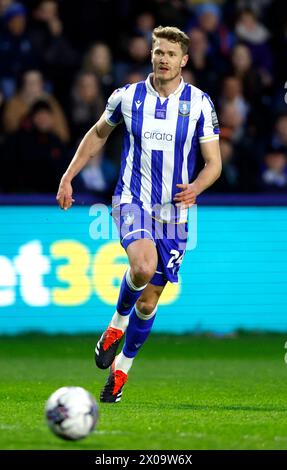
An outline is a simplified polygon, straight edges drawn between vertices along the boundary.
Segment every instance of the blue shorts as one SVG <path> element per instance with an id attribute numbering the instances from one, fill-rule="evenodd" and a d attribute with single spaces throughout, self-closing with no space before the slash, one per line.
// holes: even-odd
<path id="1" fill-rule="evenodd" d="M 185 253 L 187 238 L 187 222 L 175 224 L 160 221 L 151 216 L 145 209 L 133 203 L 126 203 L 115 207 L 112 211 L 112 215 L 118 230 L 121 244 L 125 250 L 133 242 L 140 239 L 149 239 L 153 241 L 156 247 L 158 256 L 158 264 L 154 275 L 150 282 L 152 285 L 164 286 L 168 280 L 173 283 L 178 282 L 178 272 Z"/>

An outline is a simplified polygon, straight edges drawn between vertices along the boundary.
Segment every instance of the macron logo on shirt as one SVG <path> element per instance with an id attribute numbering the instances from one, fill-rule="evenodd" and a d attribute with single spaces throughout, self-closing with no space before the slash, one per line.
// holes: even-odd
<path id="1" fill-rule="evenodd" d="M 142 103 L 141 101 L 137 100 L 135 103 L 137 110 L 139 109 Z"/>

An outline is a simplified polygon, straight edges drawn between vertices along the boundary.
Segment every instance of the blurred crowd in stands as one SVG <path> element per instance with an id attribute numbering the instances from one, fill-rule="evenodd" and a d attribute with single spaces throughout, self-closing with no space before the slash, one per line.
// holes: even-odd
<path id="1" fill-rule="evenodd" d="M 28 0 L 21 3 L 11 0 L 0 0 L 0 193 L 56 193 L 60 178 L 85 132 L 94 124 L 104 110 L 106 101 L 115 88 L 145 79 L 151 70 L 150 55 L 152 30 L 157 24 L 178 26 L 190 35 L 189 62 L 183 73 L 184 80 L 209 93 L 217 109 L 221 130 L 220 144 L 223 162 L 222 176 L 210 191 L 222 193 L 281 192 L 287 191 L 287 2 L 276 0 L 225 0 L 209 3 L 196 0 Z M 109 200 L 118 176 L 121 150 L 121 130 L 119 127 L 112 135 L 95 164 L 95 157 L 76 179 L 75 190 L 87 192 L 104 201 Z"/>

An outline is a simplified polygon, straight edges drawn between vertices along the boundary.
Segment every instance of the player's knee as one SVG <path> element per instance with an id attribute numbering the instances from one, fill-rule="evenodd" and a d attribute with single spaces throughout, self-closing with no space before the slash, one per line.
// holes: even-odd
<path id="1" fill-rule="evenodd" d="M 132 278 L 136 284 L 139 282 L 148 283 L 153 276 L 156 268 L 153 263 L 150 263 L 146 261 L 142 261 L 144 262 L 139 262 L 135 264 L 131 267 L 131 274 Z"/>
<path id="2" fill-rule="evenodd" d="M 155 310 L 156 306 L 157 303 L 149 300 L 144 300 L 138 299 L 137 303 L 136 301 L 136 306 L 139 311 L 144 315 L 149 315 Z"/>

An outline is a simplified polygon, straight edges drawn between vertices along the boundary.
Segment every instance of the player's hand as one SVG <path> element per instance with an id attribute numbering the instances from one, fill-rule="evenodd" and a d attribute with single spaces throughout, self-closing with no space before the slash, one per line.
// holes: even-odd
<path id="1" fill-rule="evenodd" d="M 70 182 L 65 180 L 63 177 L 60 183 L 56 199 L 60 207 L 65 210 L 69 209 L 75 201 L 72 197 L 73 190 Z"/>
<path id="2" fill-rule="evenodd" d="M 192 185 L 193 184 L 177 184 L 176 186 L 181 189 L 181 191 L 175 194 L 174 199 L 176 206 L 179 206 L 184 209 L 188 208 L 195 204 L 197 195 Z"/>

